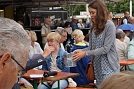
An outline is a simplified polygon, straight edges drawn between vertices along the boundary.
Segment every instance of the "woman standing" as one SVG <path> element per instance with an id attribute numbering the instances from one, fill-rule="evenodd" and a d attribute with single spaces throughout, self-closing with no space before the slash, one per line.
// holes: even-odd
<path id="1" fill-rule="evenodd" d="M 74 53 L 73 58 L 75 60 L 79 60 L 83 57 L 88 55 L 89 56 L 93 57 L 94 55 L 93 63 L 95 76 L 96 82 L 97 87 L 108 77 L 114 74 L 119 72 L 120 70 L 119 61 L 115 46 L 115 42 L 116 34 L 115 36 L 116 31 L 114 23 L 112 21 L 108 20 L 109 18 L 107 9 L 103 2 L 100 0 L 93 0 L 88 6 L 91 17 L 92 26 L 91 29 L 89 40 L 89 48 L 87 48 L 83 50 L 76 50 L 72 53 Z"/>

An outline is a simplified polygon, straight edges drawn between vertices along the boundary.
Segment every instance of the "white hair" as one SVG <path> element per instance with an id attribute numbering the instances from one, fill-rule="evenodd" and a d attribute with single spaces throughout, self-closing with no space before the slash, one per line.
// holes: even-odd
<path id="1" fill-rule="evenodd" d="M 82 22 L 82 19 L 79 19 L 78 22 Z"/>
<path id="2" fill-rule="evenodd" d="M 123 32 L 123 30 L 121 29 L 117 29 L 116 32 Z"/>
<path id="3" fill-rule="evenodd" d="M 62 27 L 57 27 L 56 31 L 55 32 L 59 33 L 61 36 L 63 32 L 68 32 Z"/>
<path id="4" fill-rule="evenodd" d="M 27 54 L 26 55 L 26 51 L 28 52 L 30 44 L 30 38 L 26 32 L 21 25 L 14 21 L 10 19 L 6 18 L 4 18 L 0 17 L 0 55 L 2 55 L 7 52 L 10 52 L 13 57 L 21 64 L 21 61 L 22 63 Z"/>

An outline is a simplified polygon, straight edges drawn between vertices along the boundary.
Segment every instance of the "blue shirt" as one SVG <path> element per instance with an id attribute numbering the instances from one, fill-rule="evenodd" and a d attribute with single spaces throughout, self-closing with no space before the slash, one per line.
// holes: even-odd
<path id="1" fill-rule="evenodd" d="M 62 69 L 62 72 L 70 72 L 70 68 L 65 66 L 64 59 L 64 55 L 68 54 L 67 53 L 67 52 L 60 48 L 59 49 L 58 54 L 56 58 L 56 62 L 57 66 L 61 71 Z M 50 55 L 46 58 L 46 62 L 47 63 L 43 64 L 42 69 L 45 70 L 50 70 L 51 63 L 52 61 Z"/>

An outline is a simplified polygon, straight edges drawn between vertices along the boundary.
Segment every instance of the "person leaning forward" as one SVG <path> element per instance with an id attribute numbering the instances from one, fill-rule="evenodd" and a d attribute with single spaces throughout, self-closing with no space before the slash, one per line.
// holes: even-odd
<path id="1" fill-rule="evenodd" d="M 120 68 L 118 56 L 115 45 L 115 41 L 116 35 L 115 36 L 116 29 L 114 24 L 110 19 L 109 21 L 109 17 L 107 9 L 103 1 L 101 0 L 92 0 L 92 1 L 88 6 L 91 18 L 91 22 L 92 24 L 89 37 L 89 47 L 81 50 L 82 49 L 78 49 L 74 51 L 73 52 L 73 59 L 77 61 L 86 56 L 94 57 L 93 62 L 94 71 L 95 75 L 96 82 L 96 86 L 99 87 L 102 82 L 107 78 L 112 75 L 118 73 L 120 70 Z"/>
<path id="2" fill-rule="evenodd" d="M 18 81 L 18 77 L 17 76 L 18 72 L 22 71 L 23 70 L 28 70 L 32 68 L 41 64 L 41 61 L 39 63 L 39 60 L 41 59 L 37 58 L 35 59 L 31 61 L 31 60 L 29 61 L 27 62 L 30 43 L 30 39 L 28 35 L 21 25 L 16 22 L 12 20 L 7 18 L 2 18 L 1 16 L 0 21 L 0 88 L 3 89 L 11 89 L 16 82 Z M 47 48 L 47 52 L 45 49 L 44 54 L 39 56 L 43 59 L 50 53 L 51 53 L 51 48 Z M 27 65 L 25 69 L 26 61 Z M 42 63 L 44 61 L 45 63 L 44 59 L 43 61 L 42 59 Z"/>

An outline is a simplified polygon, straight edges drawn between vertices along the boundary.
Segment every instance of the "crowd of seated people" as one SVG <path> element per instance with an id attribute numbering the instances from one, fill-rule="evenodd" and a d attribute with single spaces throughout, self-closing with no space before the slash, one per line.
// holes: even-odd
<path id="1" fill-rule="evenodd" d="M 6 50 L 6 51 L 1 52 L 2 57 L 0 61 L 2 61 L 4 67 L 5 63 L 1 60 L 7 60 L 3 58 L 12 59 L 14 59 L 11 57 L 15 57 L 17 60 L 27 71 L 31 69 L 45 70 L 61 72 L 69 72 L 78 73 L 81 75 L 80 76 L 72 78 L 75 83 L 76 81 L 77 86 L 81 86 L 94 82 L 93 80 L 89 80 L 86 76 L 85 70 L 89 62 L 91 61 L 90 56 L 86 56 L 77 61 L 77 66 L 75 67 L 69 67 L 71 68 L 66 67 L 64 63 L 64 59 L 63 55 L 72 52 L 77 49 L 81 49 L 88 48 L 90 44 L 88 44 L 89 40 L 89 33 L 87 33 L 86 39 L 88 39 L 87 42 L 83 42 L 85 37 L 80 29 L 84 28 L 85 27 L 80 18 L 77 24 L 77 22 L 76 17 L 73 17 L 71 22 L 67 21 L 64 25 L 63 27 L 57 27 L 54 33 L 49 31 L 47 32 L 43 31 L 43 29 L 48 30 L 50 30 L 50 28 L 47 24 L 48 29 L 45 29 L 45 24 L 43 24 L 42 29 L 42 37 L 44 37 L 46 41 L 42 44 L 44 45 L 43 50 L 40 45 L 37 41 L 37 37 L 35 32 L 32 30 L 28 31 L 26 30 L 20 25 L 16 22 L 12 20 L 4 18 L 0 18 L 3 22 L 8 21 L 12 23 L 5 22 L 9 25 L 7 25 L 12 32 L 8 33 L 8 31 L 4 29 L 5 27 L 1 28 L 2 31 L 0 31 L 1 35 L 7 39 L 15 43 L 11 43 L 9 44 L 13 44 L 10 46 L 13 47 L 12 45 L 15 44 L 16 47 L 18 47 L 17 43 L 20 43 L 20 47 L 21 46 L 25 48 L 16 49 L 15 53 L 11 51 L 15 49 L 11 49 L 5 49 L 0 48 L 1 51 Z M 117 54 L 119 59 L 134 59 L 134 33 L 131 42 L 129 38 L 130 30 L 124 31 L 120 29 L 116 31 L 116 39 L 115 41 Z M 20 78 L 19 82 L 14 82 L 17 80 L 15 80 L 8 86 L 4 89 L 11 89 L 9 88 L 15 89 L 19 89 L 20 87 L 19 88 L 15 88 L 16 86 L 21 85 L 23 85 L 26 89 L 28 85 L 29 86 L 33 89 L 32 85 L 29 81 L 25 79 L 20 77 Z M 65 80 L 60 80 L 60 89 L 63 89 L 69 86 L 68 79 L 63 79 Z M 52 88 L 56 88 L 58 84 L 57 83 L 59 82 L 55 81 L 49 81 L 43 83 Z M 111 76 L 105 81 L 100 85 L 100 89 L 106 89 L 103 87 L 106 87 L 105 83 L 106 83 L 113 77 Z M 38 89 L 46 89 L 48 88 L 41 83 L 38 85 Z M 5 36 L 2 34 L 6 34 L 16 35 L 16 37 L 12 37 L 6 38 L 6 35 Z M 15 66 L 17 65 L 14 62 L 13 65 L 15 65 L 12 71 L 15 70 L 16 76 L 18 72 L 18 71 Z M 134 65 L 130 65 L 129 67 L 128 65 L 129 70 L 134 70 Z M 47 18 L 44 22 L 50 24 L 50 19 Z M 8 48 L 8 46 L 6 43 L 2 43 L 2 47 L 7 47 Z M 37 60 L 41 58 L 44 62 L 38 63 L 37 62 Z M 0 76 L 5 76 L 4 75 L 2 69 L 0 72 Z M 25 62 L 21 62 L 21 57 L 25 59 Z M 10 28 L 10 25 L 14 25 L 15 29 Z M 5 86 L 3 81 L 0 86 L 2 87 Z M 17 33 L 15 34 L 13 32 L 16 32 L 16 29 L 19 29 Z M 31 62 L 37 63 L 36 65 L 31 64 Z M 26 42 L 22 42 L 25 41 L 20 38 L 20 37 L 24 38 Z M 35 54 L 40 54 L 34 57 L 33 57 Z M 128 75 L 120 74 L 119 75 L 127 76 Z M 67 47 L 69 43 L 69 48 L 66 48 Z M 3 42 L 4 42 L 2 38 L 1 42 Z M 10 60 L 12 64 L 13 61 Z M 2 24 L 1 22 L 0 26 L 2 27 L 1 24 Z M 26 51 L 27 52 L 22 52 L 22 51 Z M 15 39 L 16 43 L 13 39 Z M 26 67 L 24 66 L 22 65 L 26 65 Z M 118 75 L 114 75 L 112 76 L 116 76 Z M 25 35 L 26 37 L 22 36 Z M 26 48 L 24 46 L 25 44 Z M 19 34 L 24 34 L 22 35 Z M 13 38 L 11 39 L 8 38 Z M 29 53 L 27 54 L 24 53 Z"/>

